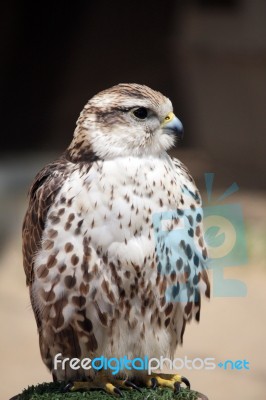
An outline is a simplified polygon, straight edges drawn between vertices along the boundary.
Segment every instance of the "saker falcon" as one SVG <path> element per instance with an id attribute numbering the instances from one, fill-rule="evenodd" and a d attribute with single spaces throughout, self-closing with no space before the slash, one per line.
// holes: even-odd
<path id="1" fill-rule="evenodd" d="M 38 327 L 40 350 L 43 361 L 52 373 L 55 380 L 75 381 L 73 389 L 100 387 L 109 392 L 120 394 L 119 388 L 143 383 L 149 386 L 161 385 L 178 389 L 181 382 L 189 383 L 186 378 L 176 375 L 170 376 L 158 375 L 148 376 L 146 371 L 122 371 L 117 378 L 107 371 L 95 373 L 91 370 L 73 370 L 69 366 L 54 368 L 54 358 L 59 352 L 65 358 L 125 357 L 168 357 L 173 358 L 177 345 L 181 343 L 187 321 L 194 317 L 199 321 L 201 293 L 209 297 L 209 283 L 206 271 L 207 252 L 203 237 L 201 199 L 195 184 L 186 167 L 177 159 L 172 158 L 166 153 L 176 142 L 182 131 L 181 122 L 174 116 L 171 101 L 160 93 L 140 84 L 120 84 L 101 92 L 88 101 L 80 115 L 72 142 L 60 159 L 45 166 L 37 175 L 30 189 L 28 206 L 23 225 L 23 245 L 24 267 L 32 306 Z"/>

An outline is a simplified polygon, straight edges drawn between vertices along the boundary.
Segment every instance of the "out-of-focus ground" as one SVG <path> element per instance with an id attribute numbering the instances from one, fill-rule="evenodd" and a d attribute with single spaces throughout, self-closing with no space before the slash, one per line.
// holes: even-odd
<path id="1" fill-rule="evenodd" d="M 266 348 L 265 344 L 266 330 L 266 267 L 265 263 L 266 249 L 266 207 L 265 192 L 249 191 L 241 189 L 225 201 L 229 203 L 237 203 L 241 205 L 244 216 L 249 260 L 247 265 L 225 269 L 225 277 L 240 280 L 246 284 L 248 292 L 246 297 L 240 298 L 213 297 L 210 302 L 203 301 L 201 320 L 199 325 L 194 322 L 187 326 L 183 347 L 178 349 L 177 357 L 186 357 L 190 359 L 211 357 L 218 361 L 246 359 L 250 364 L 250 370 L 224 370 L 217 367 L 213 370 L 182 370 L 183 375 L 190 379 L 192 387 L 208 395 L 210 400 L 260 400 L 265 398 L 266 386 L 266 371 L 265 364 Z M 26 206 L 26 187 L 34 174 L 46 160 L 36 157 L 35 161 L 21 162 L 14 173 L 8 168 L 2 168 L 0 176 L 1 189 L 1 242 L 0 265 L 0 312 L 1 318 L 0 339 L 0 356 L 1 374 L 0 399 L 7 399 L 20 392 L 29 385 L 51 380 L 50 376 L 43 364 L 39 352 L 37 330 L 31 309 L 22 266 L 21 241 L 21 225 Z M 200 182 L 199 170 L 206 171 L 205 165 L 192 163 L 193 157 L 188 157 L 185 153 L 184 157 L 196 178 Z M 213 196 L 221 195 L 226 187 L 216 191 Z M 204 197 L 204 187 L 201 191 Z"/>

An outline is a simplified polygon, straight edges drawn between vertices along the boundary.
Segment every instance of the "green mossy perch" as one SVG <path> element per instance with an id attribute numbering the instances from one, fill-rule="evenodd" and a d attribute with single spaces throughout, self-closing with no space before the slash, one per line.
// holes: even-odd
<path id="1" fill-rule="evenodd" d="M 11 400 L 61 400 L 65 399 L 78 400 L 84 399 L 95 400 L 113 400 L 117 398 L 104 392 L 105 391 L 96 390 L 88 392 L 70 392 L 64 393 L 63 390 L 66 384 L 64 383 L 55 383 L 45 383 L 35 386 L 31 386 L 24 390 L 21 394 L 14 396 Z M 143 388 L 141 393 L 135 390 L 123 390 L 123 399 L 126 400 L 195 400 L 208 400 L 207 397 L 195 391 L 181 388 L 180 392 L 175 395 L 171 389 L 163 388 L 158 388 L 154 390 L 151 389 Z"/>

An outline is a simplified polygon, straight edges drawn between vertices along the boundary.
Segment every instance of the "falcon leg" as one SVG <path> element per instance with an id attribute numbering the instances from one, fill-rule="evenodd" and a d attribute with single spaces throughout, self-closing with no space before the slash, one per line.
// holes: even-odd
<path id="1" fill-rule="evenodd" d="M 152 374 L 147 376 L 146 383 L 147 387 L 154 389 L 157 387 L 167 387 L 173 389 L 177 394 L 180 390 L 180 386 L 183 382 L 190 390 L 190 384 L 187 378 L 177 374 L 158 374 L 154 373 Z"/>

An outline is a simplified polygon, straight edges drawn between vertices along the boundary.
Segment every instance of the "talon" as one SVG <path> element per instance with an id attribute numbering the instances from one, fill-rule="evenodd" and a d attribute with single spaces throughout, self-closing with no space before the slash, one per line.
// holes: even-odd
<path id="1" fill-rule="evenodd" d="M 151 386 L 152 384 L 151 388 L 154 390 L 158 385 L 158 382 L 156 378 L 152 377 L 154 378 L 151 378 Z"/>
<path id="2" fill-rule="evenodd" d="M 62 392 L 65 393 L 71 391 L 72 387 L 74 386 L 73 382 L 71 382 L 67 383 L 67 385 L 63 388 Z"/>
<path id="3" fill-rule="evenodd" d="M 174 394 L 176 394 L 180 392 L 180 386 L 179 382 L 175 382 L 174 385 Z"/>
<path id="4" fill-rule="evenodd" d="M 142 390 L 136 385 L 130 381 L 126 381 L 124 382 L 125 386 L 127 386 L 140 392 L 141 394 L 142 392 Z"/>
<path id="5" fill-rule="evenodd" d="M 181 378 L 181 382 L 185 383 L 185 384 L 190 390 L 190 383 L 187 378 L 186 378 L 182 376 Z"/>
<path id="6" fill-rule="evenodd" d="M 122 394 L 121 390 L 116 387 L 113 389 L 113 391 L 114 393 L 121 397 L 123 397 L 123 392 Z"/>

